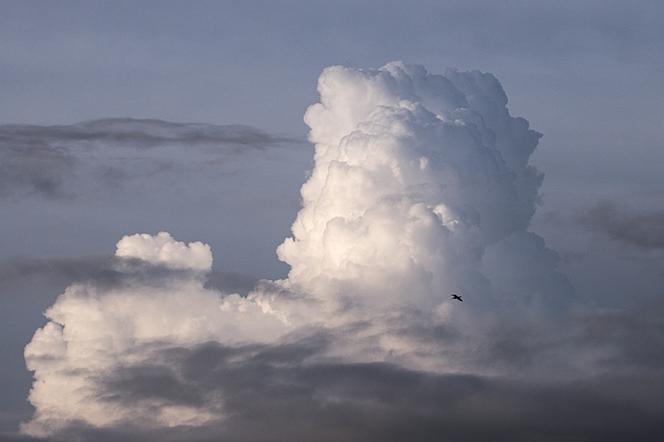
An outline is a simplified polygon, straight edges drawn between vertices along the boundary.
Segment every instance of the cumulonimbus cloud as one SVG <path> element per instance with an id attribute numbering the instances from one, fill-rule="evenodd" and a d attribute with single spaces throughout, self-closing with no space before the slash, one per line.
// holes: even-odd
<path id="1" fill-rule="evenodd" d="M 169 363 L 178 352 L 211 343 L 229 351 L 218 362 L 228 365 L 228 373 L 264 355 L 270 367 L 297 368 L 336 364 L 387 364 L 398 372 L 501 374 L 501 367 L 486 361 L 495 348 L 487 349 L 485 339 L 505 317 L 517 321 L 541 320 L 565 310 L 573 291 L 569 283 L 556 271 L 557 257 L 538 236 L 527 231 L 543 176 L 528 163 L 541 135 L 529 128 L 528 121 L 509 115 L 506 96 L 499 82 L 490 74 L 449 70 L 443 75 L 429 74 L 423 67 L 394 62 L 374 71 L 335 66 L 324 70 L 319 80 L 320 101 L 304 114 L 315 150 L 313 171 L 301 191 L 303 203 L 291 233 L 276 252 L 292 268 L 286 280 L 260 282 L 246 297 L 206 287 L 206 278 L 212 262 L 211 250 L 204 243 L 180 243 L 168 234 L 124 236 L 116 245 L 117 272 L 126 275 L 127 283 L 109 286 L 89 281 L 70 285 L 46 313 L 49 323 L 37 331 L 25 351 L 27 366 L 36 376 L 29 399 L 36 409 L 33 419 L 22 426 L 25 433 L 36 436 L 57 435 L 76 425 L 105 429 L 127 426 L 143 429 L 207 427 L 222 428 L 233 411 L 238 392 L 217 388 L 201 393 L 199 385 L 191 381 L 191 367 Z M 165 268 L 169 276 L 155 285 L 131 276 L 136 261 Z M 336 392 L 313 387 L 303 390 L 309 401 L 334 403 Z M 282 358 L 271 352 L 299 346 L 317 336 L 323 340 L 306 351 Z M 448 300 L 452 291 L 465 294 L 463 307 Z M 269 376 L 271 371 L 256 371 L 253 376 Z"/>

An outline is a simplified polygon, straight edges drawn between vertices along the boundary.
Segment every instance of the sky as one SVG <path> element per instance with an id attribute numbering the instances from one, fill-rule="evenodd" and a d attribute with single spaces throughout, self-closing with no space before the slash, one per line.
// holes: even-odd
<path id="1" fill-rule="evenodd" d="M 0 440 L 264 440 L 270 437 L 283 440 L 660 440 L 664 314 L 664 107 L 664 8 L 657 2 L 397 2 L 387 1 L 173 2 L 139 1 L 0 1 L 0 417 Z M 448 299 L 451 292 L 462 294 L 463 304 Z"/>

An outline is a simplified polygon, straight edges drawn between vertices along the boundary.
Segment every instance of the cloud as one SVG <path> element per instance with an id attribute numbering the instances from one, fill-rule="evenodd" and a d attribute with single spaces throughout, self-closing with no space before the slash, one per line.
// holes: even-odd
<path id="1" fill-rule="evenodd" d="M 657 250 L 664 249 L 664 211 L 646 211 L 638 212 L 621 207 L 613 203 L 606 201 L 600 203 L 589 209 L 579 217 L 580 221 L 589 228 L 602 234 L 616 241 L 632 246 L 648 250 Z"/>
<path id="2" fill-rule="evenodd" d="M 660 352 L 652 350 L 664 347 L 664 302 L 659 298 L 642 302 L 628 308 L 616 308 L 596 311 L 591 314 L 586 314 L 579 318 L 578 331 L 576 339 L 578 346 L 602 349 L 604 355 L 600 362 L 605 368 L 610 371 L 643 375 L 647 373 L 658 373 L 664 371 L 664 355 Z"/>
<path id="3" fill-rule="evenodd" d="M 153 357 L 148 362 L 130 367 L 117 366 L 98 387 L 96 400 L 105 401 L 120 409 L 134 407 L 136 403 L 159 404 L 163 407 L 220 407 L 219 398 L 223 397 L 224 419 L 199 426 L 147 430 L 138 416 L 120 426 L 99 429 L 78 422 L 63 431 L 62 438 L 77 437 L 86 440 L 275 440 L 402 440 L 412 438 L 419 440 L 476 440 L 519 441 L 544 440 L 569 441 L 582 439 L 588 441 L 651 440 L 662 436 L 658 418 L 663 408 L 656 393 L 643 393 L 662 384 L 661 375 L 657 373 L 639 378 L 638 387 L 633 384 L 634 378 L 616 375 L 600 375 L 587 379 L 563 382 L 533 382 L 528 380 L 480 376 L 471 374 L 441 374 L 410 370 L 388 363 L 369 363 L 307 362 L 325 343 L 324 336 L 283 345 L 227 347 L 213 341 L 190 347 L 147 346 L 137 350 Z"/>
<path id="4" fill-rule="evenodd" d="M 588 440 L 619 440 L 623 437 L 646 438 L 659 434 L 656 416 L 662 410 L 656 395 L 644 396 L 623 384 L 631 378 L 601 377 L 580 382 L 531 384 L 522 381 L 461 374 L 440 374 L 412 371 L 386 363 L 360 364 L 302 364 L 293 348 L 271 348 L 234 364 L 227 361 L 234 353 L 210 344 L 185 356 L 183 375 L 185 379 L 166 388 L 167 378 L 150 366 L 124 379 L 125 386 L 111 385 L 108 390 L 115 392 L 124 388 L 134 393 L 151 384 L 145 380 L 151 376 L 162 381 L 154 391 L 162 395 L 165 390 L 174 393 L 181 404 L 203 399 L 188 397 L 198 391 L 187 382 L 204 382 L 208 398 L 216 389 L 224 395 L 226 411 L 230 417 L 219 427 L 220 434 L 234 440 L 259 440 L 267 434 L 275 440 L 402 440 L 412 437 L 422 440 L 459 439 L 470 440 L 529 440 L 538 439 L 573 440 L 581 434 Z M 658 386 L 663 379 L 656 375 L 643 378 L 645 385 Z M 550 410 L 557 410 L 554 421 Z M 168 367 L 179 367 L 171 361 Z M 189 393 L 178 395 L 178 390 Z"/>
<path id="5" fill-rule="evenodd" d="M 0 138 L 5 142 L 30 142 L 41 141 L 51 144 L 70 143 L 85 143 L 89 147 L 97 143 L 128 146 L 138 148 L 158 147 L 167 144 L 220 146 L 225 145 L 238 145 L 258 148 L 281 143 L 298 141 L 290 137 L 273 135 L 247 125 L 217 125 L 198 123 L 188 123 L 172 122 L 155 119 L 109 118 L 76 123 L 71 125 L 40 126 L 34 125 L 0 125 Z"/>
<path id="6" fill-rule="evenodd" d="M 4 296 L 10 296 L 14 288 L 35 280 L 44 281 L 49 287 L 66 286 L 75 281 L 107 287 L 121 287 L 133 284 L 157 285 L 172 278 L 197 272 L 197 269 L 180 269 L 163 265 L 158 262 L 154 264 L 138 259 L 125 258 L 121 259 L 112 255 L 106 256 L 56 257 L 17 257 L 0 261 L 0 288 Z M 255 276 L 216 269 L 212 269 L 207 276 L 206 287 L 227 292 L 245 294 L 255 287 L 258 280 Z M 47 295 L 52 298 L 53 293 Z"/>
<path id="7" fill-rule="evenodd" d="M 206 243 L 180 243 L 167 233 L 131 235 L 120 238 L 112 261 L 113 279 L 95 278 L 73 282 L 45 313 L 48 320 L 25 348 L 25 360 L 35 379 L 28 399 L 37 411 L 22 427 L 24 434 L 93 440 L 137 438 L 255 440 L 269 438 L 292 440 L 403 439 L 407 435 L 422 439 L 564 440 L 586 435 L 592 440 L 611 435 L 598 416 L 615 414 L 627 402 L 629 419 L 642 425 L 624 427 L 632 435 L 653 427 L 649 412 L 657 406 L 614 388 L 605 391 L 603 377 L 628 376 L 606 361 L 626 354 L 620 342 L 605 342 L 592 352 L 596 340 L 571 315 L 585 309 L 575 301 L 573 287 L 557 269 L 558 255 L 527 228 L 536 206 L 542 175 L 528 163 L 541 135 L 508 111 L 506 94 L 491 73 L 448 71 L 443 75 L 429 74 L 423 67 L 394 62 L 374 71 L 331 66 L 319 78 L 320 101 L 304 114 L 315 150 L 313 171 L 301 189 L 302 207 L 293 224 L 292 235 L 277 248 L 278 256 L 291 267 L 287 280 L 261 280 L 246 294 L 217 290 L 208 280 L 213 255 Z M 552 425 L 548 417 L 571 397 L 576 399 L 562 414 L 562 425 Z M 449 300 L 451 291 L 464 294 L 464 304 Z M 634 356 L 636 368 L 646 362 Z"/>
<path id="8" fill-rule="evenodd" d="M 70 125 L 47 126 L 27 125 L 0 125 L 0 197 L 8 198 L 35 195 L 50 199 L 72 197 L 79 193 L 87 174 L 93 174 L 93 181 L 103 180 L 109 184 L 117 184 L 131 177 L 149 175 L 170 170 L 182 161 L 169 160 L 166 150 L 176 148 L 190 154 L 194 151 L 199 155 L 214 156 L 237 155 L 250 150 L 262 151 L 269 147 L 297 144 L 302 142 L 289 137 L 270 134 L 249 126 L 241 125 L 217 125 L 194 123 L 179 123 L 150 119 L 113 118 L 89 121 Z M 156 149 L 163 151 L 161 156 L 155 159 L 145 153 Z"/>
<path id="9" fill-rule="evenodd" d="M 265 281 L 245 298 L 206 288 L 199 272 L 166 267 L 147 279 L 138 276 L 151 264 L 136 258 L 119 258 L 113 284 L 92 280 L 71 285 L 46 314 L 52 322 L 36 333 L 26 350 L 26 360 L 36 376 L 30 398 L 38 413 L 22 430 L 36 436 L 52 436 L 56 439 L 107 440 L 253 440 L 269 438 L 284 440 L 401 440 L 409 434 L 428 441 L 443 438 L 510 440 L 555 439 L 618 440 L 656 434 L 660 400 L 632 386 L 636 376 L 647 391 L 661 385 L 662 358 L 652 357 L 649 346 L 658 344 L 662 303 L 647 308 L 648 315 L 631 311 L 592 312 L 572 319 L 557 320 L 553 330 L 536 322 L 520 322 L 508 317 L 477 332 L 449 318 L 434 324 L 426 312 L 400 312 L 388 317 L 355 316 L 367 320 L 347 326 L 330 316 L 315 302 L 280 290 L 280 283 Z M 440 358 L 456 369 L 411 369 L 420 354 L 421 359 Z M 191 252 L 172 239 L 159 238 L 185 255 Z M 298 309 L 304 312 L 297 321 L 291 320 Z M 559 410 L 552 422 L 551 409 Z"/>
<path id="10" fill-rule="evenodd" d="M 17 283 L 34 278 L 55 279 L 69 281 L 77 281 L 91 279 L 102 280 L 102 272 L 111 268 L 109 256 L 87 256 L 82 258 L 60 257 L 39 258 L 35 257 L 17 257 L 0 261 L 0 280 L 5 287 Z"/>
<path id="11" fill-rule="evenodd" d="M 186 269 L 206 272 L 212 269 L 212 254 L 209 246 L 200 242 L 195 242 L 187 244 L 176 241 L 166 232 L 160 232 L 155 236 L 144 234 L 138 234 L 124 237 L 117 244 L 116 256 L 122 258 L 137 259 L 150 264 L 163 266 L 175 269 Z"/>
<path id="12" fill-rule="evenodd" d="M 302 290 L 328 299 L 342 296 L 356 302 L 374 302 L 381 305 L 406 301 L 424 308 L 432 307 L 453 291 L 472 292 L 489 303 L 493 293 L 479 273 L 483 254 L 494 248 L 518 247 L 527 262 L 542 262 L 543 273 L 554 267 L 550 251 L 537 245 L 537 235 L 524 235 L 534 211 L 542 175 L 527 162 L 542 135 L 529 128 L 527 120 L 509 115 L 506 96 L 498 80 L 491 74 L 450 70 L 443 75 L 430 74 L 422 67 L 394 62 L 376 70 L 361 70 L 336 66 L 325 69 L 317 84 L 322 101 L 309 107 L 305 116 L 316 151 L 314 171 L 301 190 L 303 205 L 292 228 L 293 235 L 278 248 L 278 257 L 290 265 L 289 281 Z M 540 302 L 552 301 L 547 296 Z M 537 296 L 531 289 L 527 295 Z"/>
<path id="13" fill-rule="evenodd" d="M 56 148 L 39 141 L 17 143 L 9 142 L 0 135 L 0 197 L 10 197 L 17 193 L 24 195 L 36 194 L 48 198 L 62 198 L 69 195 L 64 182 L 75 172 L 76 160 L 65 148 Z"/>
<path id="14" fill-rule="evenodd" d="M 150 410 L 157 414 L 144 423 L 151 427 L 198 424 L 217 419 L 220 410 L 191 406 L 162 407 L 149 401 L 140 402 L 133 408 L 116 409 L 108 401 L 97 401 L 95 393 L 106 372 L 120 365 L 135 365 L 147 355 L 135 350 L 147 343 L 166 342 L 185 346 L 222 338 L 230 344 L 270 341 L 288 332 L 288 319 L 271 310 L 259 291 L 244 298 L 236 294 L 224 294 L 204 286 L 204 274 L 209 270 L 212 261 L 208 246 L 200 243 L 183 244 L 174 240 L 166 233 L 152 237 L 144 235 L 126 236 L 118 242 L 115 258 L 116 267 L 112 282 L 89 280 L 70 285 L 46 313 L 50 322 L 36 333 L 25 352 L 28 369 L 35 371 L 36 380 L 30 394 L 30 400 L 37 409 L 36 417 L 24 428 L 29 434 L 39 436 L 54 433 L 78 420 L 97 427 L 109 427 Z M 155 263 L 160 265 L 145 279 L 144 268 L 152 269 Z M 192 259 L 188 263 L 181 258 Z"/>

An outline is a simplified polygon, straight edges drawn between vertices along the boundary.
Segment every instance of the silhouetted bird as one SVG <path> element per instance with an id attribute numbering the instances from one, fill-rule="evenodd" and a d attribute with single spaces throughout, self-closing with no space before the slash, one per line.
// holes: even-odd
<path id="1" fill-rule="evenodd" d="M 461 302 L 463 302 L 463 300 L 461 296 L 456 294 L 453 294 L 451 295 L 452 299 L 457 300 Z"/>

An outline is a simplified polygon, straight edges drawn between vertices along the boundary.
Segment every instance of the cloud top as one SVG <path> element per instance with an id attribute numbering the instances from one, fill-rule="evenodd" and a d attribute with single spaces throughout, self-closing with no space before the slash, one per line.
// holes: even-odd
<path id="1" fill-rule="evenodd" d="M 159 265 L 174 269 L 186 269 L 206 272 L 211 270 L 213 260 L 210 246 L 201 242 L 192 242 L 187 244 L 177 241 L 167 232 L 160 232 L 156 235 L 142 234 L 127 235 L 117 242 L 115 256 L 122 258 L 135 258 L 154 265 Z"/>
<path id="2" fill-rule="evenodd" d="M 381 305 L 404 302 L 427 308 L 437 303 L 450 291 L 472 291 L 488 297 L 492 293 L 479 271 L 483 254 L 492 247 L 509 248 L 515 241 L 499 245 L 513 235 L 521 235 L 523 242 L 538 242 L 538 237 L 524 234 L 534 212 L 541 175 L 528 161 L 541 135 L 531 129 L 525 119 L 512 117 L 507 108 L 507 97 L 495 76 L 486 73 L 449 70 L 443 75 L 429 73 L 424 67 L 394 62 L 372 71 L 336 66 L 325 69 L 317 82 L 321 101 L 309 107 L 304 118 L 311 129 L 309 138 L 315 145 L 315 165 L 310 177 L 301 190 L 303 205 L 292 228 L 293 235 L 278 248 L 279 257 L 291 266 L 289 281 L 304 290 L 327 299 L 339 297 Z M 549 261 L 544 249 L 525 245 L 531 261 Z"/>

